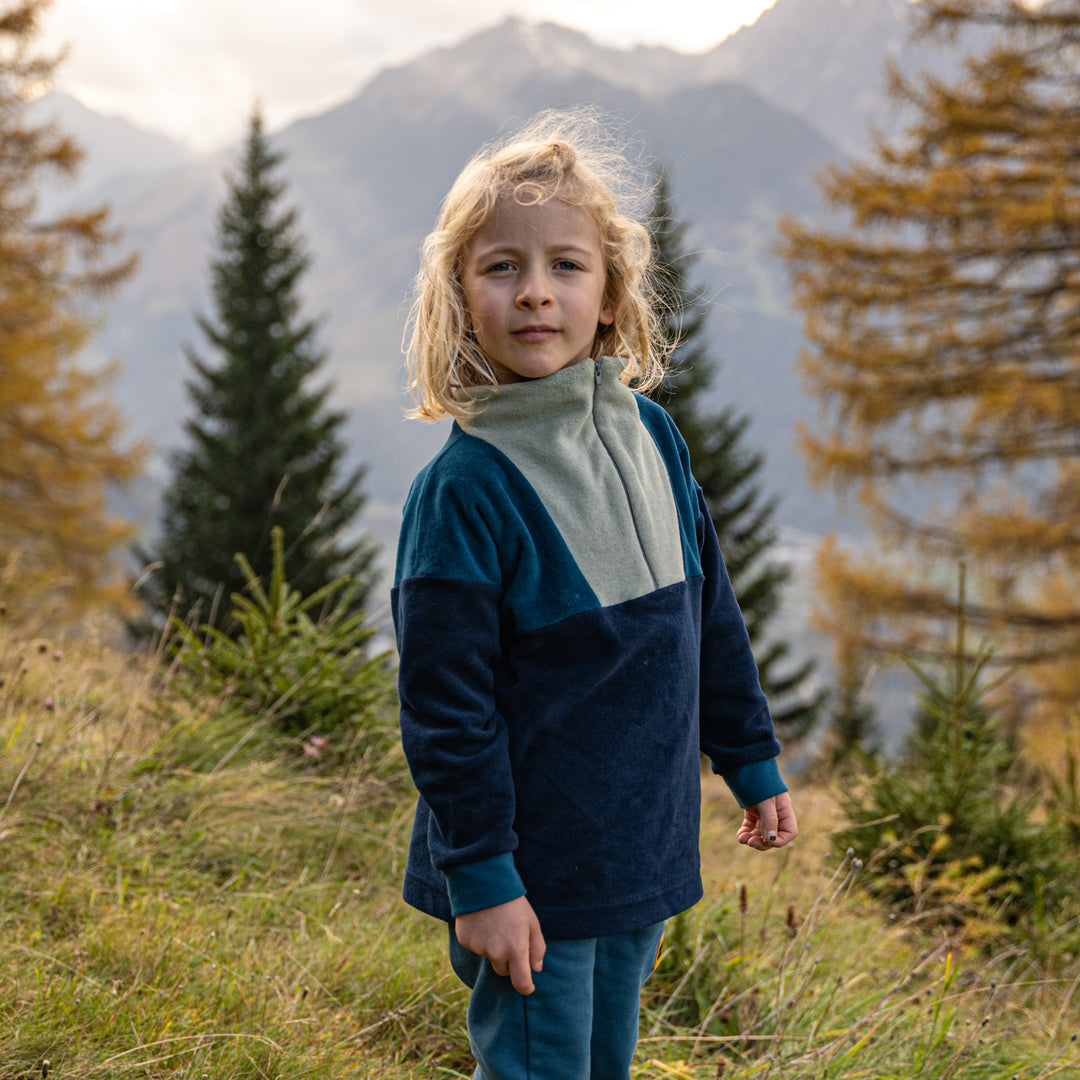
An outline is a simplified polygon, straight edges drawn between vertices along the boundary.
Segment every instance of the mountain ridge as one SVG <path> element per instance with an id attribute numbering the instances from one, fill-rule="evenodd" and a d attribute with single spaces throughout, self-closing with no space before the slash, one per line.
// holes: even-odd
<path id="1" fill-rule="evenodd" d="M 640 131 L 649 151 L 671 171 L 677 213 L 688 225 L 688 246 L 699 253 L 690 277 L 713 299 L 707 327 L 722 368 L 712 395 L 718 407 L 729 402 L 751 415 L 748 443 L 767 452 L 763 487 L 780 495 L 779 522 L 821 532 L 836 526 L 836 506 L 830 498 L 808 492 L 795 443 L 795 423 L 813 413 L 793 371 L 802 335 L 788 303 L 786 273 L 774 253 L 777 220 L 786 212 L 809 217 L 821 207 L 812 176 L 825 163 L 845 153 L 794 107 L 782 109 L 750 84 L 721 77 L 724 46 L 691 56 L 663 48 L 612 50 L 569 28 L 511 18 L 466 39 L 379 73 L 351 99 L 315 117 L 298 119 L 273 137 L 287 156 L 284 173 L 314 264 L 306 282 L 305 311 L 320 318 L 337 405 L 351 413 L 347 433 L 356 460 L 370 464 L 371 515 L 381 537 L 392 538 L 408 481 L 445 436 L 443 429 L 405 423 L 400 341 L 421 240 L 434 221 L 438 203 L 468 156 L 514 118 L 522 119 L 545 107 L 590 104 L 607 109 Z M 211 310 L 207 282 L 215 215 L 232 152 L 149 175 L 127 174 L 111 183 L 116 219 L 143 255 L 143 270 L 113 304 L 94 352 L 126 360 L 117 396 L 126 412 L 165 446 L 176 443 L 187 404 L 182 393 L 185 343 L 201 347 L 194 316 Z M 731 37 L 749 70 L 752 38 L 775 15 L 781 42 L 793 42 L 790 15 L 803 7 L 833 21 L 844 16 L 843 0 L 781 0 L 755 24 Z M 848 48 L 893 25 L 896 0 L 866 0 Z"/>

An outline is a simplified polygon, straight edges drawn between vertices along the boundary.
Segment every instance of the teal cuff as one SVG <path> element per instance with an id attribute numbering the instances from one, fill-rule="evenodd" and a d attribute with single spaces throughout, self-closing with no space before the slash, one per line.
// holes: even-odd
<path id="1" fill-rule="evenodd" d="M 776 759 L 768 759 L 742 766 L 732 771 L 720 774 L 730 789 L 742 808 L 755 806 L 764 800 L 789 790 L 780 775 Z"/>
<path id="2" fill-rule="evenodd" d="M 452 868 L 444 871 L 453 916 L 463 915 L 505 903 L 524 895 L 526 891 L 510 852 L 481 861 Z"/>

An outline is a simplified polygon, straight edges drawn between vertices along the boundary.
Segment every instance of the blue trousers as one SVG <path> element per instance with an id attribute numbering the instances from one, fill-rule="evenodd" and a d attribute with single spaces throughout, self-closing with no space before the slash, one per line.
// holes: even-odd
<path id="1" fill-rule="evenodd" d="M 533 973 L 534 993 L 524 997 L 515 991 L 508 977 L 497 975 L 487 960 L 461 947 L 450 925 L 450 959 L 457 976 L 473 989 L 467 1013 L 470 1045 L 478 1064 L 473 1080 L 627 1080 L 638 1037 L 640 990 L 654 966 L 663 931 L 663 922 L 637 931 L 590 939 L 548 941 L 541 973 Z"/>

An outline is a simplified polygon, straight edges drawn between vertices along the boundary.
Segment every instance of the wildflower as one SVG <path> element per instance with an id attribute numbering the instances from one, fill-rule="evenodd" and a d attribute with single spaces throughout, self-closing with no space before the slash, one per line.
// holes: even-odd
<path id="1" fill-rule="evenodd" d="M 307 741 L 302 743 L 302 748 L 305 755 L 318 759 L 329 745 L 327 740 L 323 737 L 318 735 L 314 735 Z"/>

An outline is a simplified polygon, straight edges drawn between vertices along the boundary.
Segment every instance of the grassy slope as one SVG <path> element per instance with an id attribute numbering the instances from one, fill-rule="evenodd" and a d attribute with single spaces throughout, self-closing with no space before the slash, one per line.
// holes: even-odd
<path id="1" fill-rule="evenodd" d="M 171 701 L 148 664 L 136 663 L 90 637 L 60 653 L 52 641 L 5 638 L 0 654 L 0 1080 L 37 1077 L 192 1078 L 466 1077 L 472 1073 L 463 1031 L 464 994 L 449 972 L 441 930 L 397 899 L 411 810 L 399 760 L 380 760 L 348 775 L 259 758 L 250 743 L 236 752 L 238 737 Z M 798 790 L 804 836 L 788 851 L 759 857 L 733 843 L 737 816 L 714 780 L 704 802 L 705 904 L 670 924 L 666 956 L 646 995 L 637 1077 L 739 1078 L 1038 1077 L 1078 1074 L 1080 1056 L 1069 1035 L 1080 1023 L 1078 962 L 1063 957 L 1053 971 L 1038 970 L 1014 949 L 988 954 L 889 918 L 859 897 L 856 868 L 827 858 L 827 832 L 840 822 L 826 790 Z"/>

